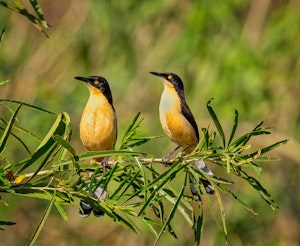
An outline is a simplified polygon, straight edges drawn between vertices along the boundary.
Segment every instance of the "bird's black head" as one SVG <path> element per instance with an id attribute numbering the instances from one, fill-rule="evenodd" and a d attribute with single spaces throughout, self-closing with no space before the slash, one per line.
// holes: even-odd
<path id="1" fill-rule="evenodd" d="M 152 74 L 162 78 L 164 80 L 172 84 L 178 93 L 182 93 L 184 89 L 183 83 L 180 77 L 177 75 L 173 73 L 166 73 L 150 72 Z"/>
<path id="2" fill-rule="evenodd" d="M 88 84 L 92 86 L 92 88 L 94 88 L 100 90 L 107 99 L 108 100 L 111 105 L 112 103 L 112 96 L 110 88 L 108 83 L 106 79 L 102 77 L 98 76 L 92 76 L 86 77 L 76 76 L 75 79 L 83 81 Z"/>

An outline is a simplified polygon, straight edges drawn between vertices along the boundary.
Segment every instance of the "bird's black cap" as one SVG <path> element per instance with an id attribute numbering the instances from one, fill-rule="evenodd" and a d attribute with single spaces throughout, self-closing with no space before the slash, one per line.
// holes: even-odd
<path id="1" fill-rule="evenodd" d="M 83 81 L 102 91 L 102 92 L 109 102 L 111 104 L 113 103 L 112 98 L 112 96 L 110 88 L 108 83 L 106 79 L 100 76 L 91 76 L 87 77 L 77 76 L 75 77 L 74 78 L 78 80 Z"/>
<path id="2" fill-rule="evenodd" d="M 177 75 L 173 73 L 166 73 L 150 72 L 150 73 L 154 75 L 162 78 L 171 83 L 175 88 L 178 93 L 179 94 L 183 93 L 184 88 L 183 83 L 180 77 Z"/>

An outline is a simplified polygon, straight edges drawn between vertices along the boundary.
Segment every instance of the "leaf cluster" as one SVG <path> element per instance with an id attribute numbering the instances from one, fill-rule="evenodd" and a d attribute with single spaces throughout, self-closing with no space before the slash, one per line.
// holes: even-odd
<path id="1" fill-rule="evenodd" d="M 192 153 L 185 156 L 179 154 L 172 160 L 172 164 L 166 167 L 161 159 L 134 150 L 136 146 L 142 145 L 156 137 L 146 137 L 140 129 L 142 121 L 139 113 L 133 118 L 132 122 L 123 134 L 116 149 L 108 151 L 88 152 L 78 155 L 70 143 L 71 132 L 69 115 L 65 112 L 57 114 L 35 106 L 12 100 L 0 100 L 1 105 L 12 114 L 9 119 L 1 119 L 0 161 L 0 193 L 48 200 L 49 204 L 46 209 L 40 223 L 31 239 L 30 244 L 35 242 L 51 210 L 55 208 L 64 220 L 67 220 L 66 205 L 74 205 L 81 199 L 102 210 L 109 218 L 135 232 L 141 232 L 144 224 L 155 236 L 157 242 L 165 232 L 170 233 L 174 238 L 178 238 L 173 224 L 175 216 L 182 216 L 187 226 L 194 231 L 196 246 L 200 243 L 201 236 L 203 229 L 203 201 L 205 200 L 217 225 L 224 234 L 225 240 L 227 239 L 227 232 L 225 211 L 223 201 L 223 196 L 227 196 L 250 212 L 256 214 L 254 210 L 232 191 L 235 178 L 243 179 L 251 186 L 272 209 L 279 208 L 270 194 L 256 178 L 250 175 L 248 171 L 253 170 L 259 175 L 262 170 L 260 162 L 275 160 L 265 156 L 266 153 L 287 142 L 286 140 L 280 141 L 264 148 L 252 150 L 250 143 L 251 138 L 272 133 L 260 123 L 251 131 L 236 137 L 236 131 L 238 127 L 238 112 L 235 110 L 235 116 L 231 132 L 227 138 L 222 126 L 209 100 L 207 107 L 216 131 L 212 130 L 208 127 L 203 129 L 199 143 Z M 26 129 L 18 119 L 18 115 L 23 108 L 34 110 L 53 117 L 52 125 L 44 137 L 40 139 L 37 147 L 32 150 L 19 135 L 20 131 L 28 137 L 36 137 L 31 129 Z M 16 163 L 9 163 L 7 150 L 10 144 L 9 138 L 13 138 L 20 143 L 28 157 Z M 193 164 L 197 160 L 203 160 L 209 168 L 224 170 L 219 172 L 220 177 L 210 174 L 206 168 L 198 168 Z M 92 194 L 100 186 L 108 190 L 108 197 L 100 203 Z M 105 168 L 96 163 L 90 163 L 90 159 L 109 156 L 109 168 Z M 210 182 L 215 190 L 215 195 L 211 196 L 207 194 L 204 186 L 204 182 Z M 12 225 L 15 222 L 1 221 L 1 227 Z M 92 170 L 92 177 L 87 178 L 84 170 Z M 0 197 L 1 205 L 7 205 L 5 201 Z"/>
<path id="2" fill-rule="evenodd" d="M 23 16 L 28 19 L 28 20 L 37 30 L 41 32 L 47 37 L 49 37 L 48 36 L 45 30 L 49 28 L 49 24 L 45 21 L 44 14 L 37 0 L 28 0 L 29 4 L 30 4 L 34 11 L 34 13 L 31 13 L 25 5 L 22 0 L 14 0 L 9 2 L 11 3 L 8 3 L 4 0 L 5 1 L 0 1 L 0 6 L 4 7 L 14 12 Z M 1 42 L 1 37 L 3 33 L 0 36 L 0 44 Z"/>

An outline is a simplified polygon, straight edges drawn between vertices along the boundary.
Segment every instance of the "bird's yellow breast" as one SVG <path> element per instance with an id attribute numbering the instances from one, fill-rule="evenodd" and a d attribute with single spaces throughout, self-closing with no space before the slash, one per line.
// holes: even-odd
<path id="1" fill-rule="evenodd" d="M 160 119 L 164 132 L 169 136 L 171 140 L 175 142 L 180 146 L 184 147 L 189 146 L 195 147 L 197 145 L 198 141 L 195 130 L 192 126 L 184 116 L 181 111 L 181 104 L 180 99 L 174 87 L 164 83 L 164 90 L 162 94 L 159 108 L 160 114 Z"/>
<path id="2" fill-rule="evenodd" d="M 117 133 L 117 120 L 115 112 L 112 107 L 103 94 L 99 91 L 90 91 L 90 96 L 86 105 L 84 109 L 80 123 L 80 136 L 83 143 L 86 148 L 91 151 L 109 150 L 112 149 L 116 141 Z"/>

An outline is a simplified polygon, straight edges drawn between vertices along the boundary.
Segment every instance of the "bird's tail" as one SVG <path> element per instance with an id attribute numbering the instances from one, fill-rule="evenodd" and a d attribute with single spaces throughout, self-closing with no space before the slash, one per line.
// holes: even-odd
<path id="1" fill-rule="evenodd" d="M 204 171 L 206 173 L 210 176 L 213 177 L 214 175 L 212 171 L 208 168 L 203 160 L 197 160 L 192 164 L 200 170 Z M 212 185 L 208 180 L 200 179 L 200 180 L 203 184 L 205 189 L 208 194 L 213 195 L 215 191 L 213 186 Z M 197 200 L 199 199 L 198 196 L 196 189 L 194 185 L 194 183 L 191 179 L 190 184 L 190 189 L 192 193 L 195 200 Z"/>
<path id="2" fill-rule="evenodd" d="M 102 210 L 95 206 L 93 206 L 89 203 L 82 200 L 81 199 L 80 204 L 79 215 L 84 218 L 87 217 L 93 212 L 94 216 L 97 217 L 102 217 L 104 216 L 104 212 Z M 95 198 L 100 201 L 98 202 L 103 202 L 107 196 L 107 192 L 105 188 L 100 186 L 96 188 L 96 189 L 92 194 L 94 198 Z M 90 178 L 92 174 L 92 172 L 87 172 L 87 174 Z M 88 190 L 90 185 L 88 185 L 84 188 L 87 190 Z"/>

